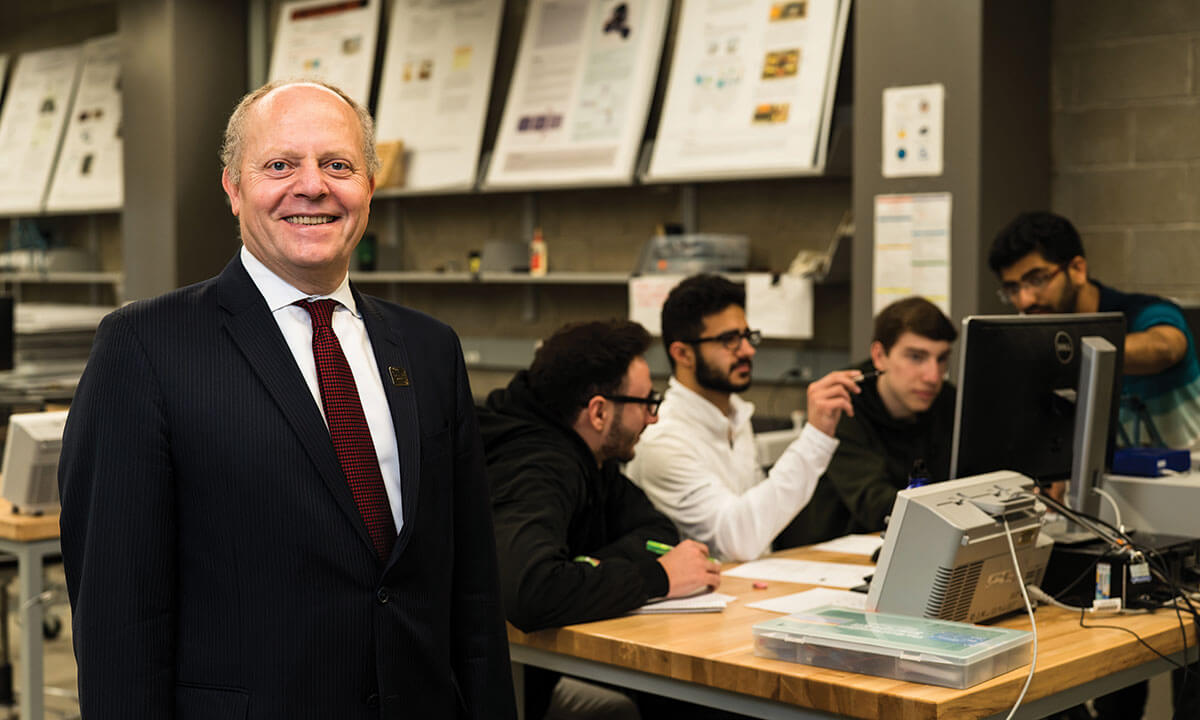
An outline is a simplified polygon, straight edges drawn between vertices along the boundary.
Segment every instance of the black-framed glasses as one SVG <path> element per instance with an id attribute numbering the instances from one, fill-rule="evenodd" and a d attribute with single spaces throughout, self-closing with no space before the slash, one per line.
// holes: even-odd
<path id="1" fill-rule="evenodd" d="M 600 396 L 606 399 L 617 402 L 642 404 L 646 406 L 647 410 L 650 415 L 657 415 L 660 406 L 663 400 L 663 394 L 652 389 L 646 397 L 636 397 L 624 395 L 608 394 L 601 394 Z"/>
<path id="2" fill-rule="evenodd" d="M 728 350 L 733 351 L 739 347 L 744 338 L 752 347 L 757 347 L 763 339 L 763 333 L 759 330 L 748 329 L 742 331 L 732 330 L 713 336 L 695 338 L 683 341 L 692 344 L 707 342 L 718 342 Z"/>
<path id="3" fill-rule="evenodd" d="M 1052 269 L 1040 268 L 1034 268 L 1017 281 L 1004 282 L 997 291 L 998 299 L 1007 304 L 1014 304 L 1021 291 L 1026 289 L 1036 293 L 1040 291 L 1061 272 L 1067 268 L 1066 264 L 1055 265 Z"/>

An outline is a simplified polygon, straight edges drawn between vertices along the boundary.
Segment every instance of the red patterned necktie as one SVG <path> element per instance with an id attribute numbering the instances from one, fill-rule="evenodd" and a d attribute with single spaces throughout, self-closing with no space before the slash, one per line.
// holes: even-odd
<path id="1" fill-rule="evenodd" d="M 350 488 L 357 507 L 365 523 L 378 556 L 386 563 L 397 535 L 378 460 L 352 372 L 331 325 L 332 313 L 338 301 L 331 299 L 320 299 L 311 302 L 299 301 L 295 303 L 306 310 L 312 318 L 312 344 L 321 398 L 335 451 Z"/>

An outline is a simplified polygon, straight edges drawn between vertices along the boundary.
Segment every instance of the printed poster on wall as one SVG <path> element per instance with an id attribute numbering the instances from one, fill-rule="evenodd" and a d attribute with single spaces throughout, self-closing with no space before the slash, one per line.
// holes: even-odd
<path id="1" fill-rule="evenodd" d="M 12 80 L 0 116 L 0 212 L 8 214 L 41 212 L 69 111 L 78 74 L 82 46 L 75 45 L 21 54 L 17 59 Z"/>
<path id="2" fill-rule="evenodd" d="M 495 62 L 503 5 L 495 0 L 403 0 L 393 5 L 376 115 L 378 141 L 403 141 L 406 155 L 405 191 L 465 190 L 474 186 Z"/>
<path id="3" fill-rule="evenodd" d="M 82 48 L 83 64 L 55 173 L 46 202 L 46 209 L 52 211 L 96 209 L 119 209 L 123 203 L 123 162 L 121 128 L 120 49 L 117 35 L 111 35 L 86 42 Z"/>
<path id="4" fill-rule="evenodd" d="M 883 92 L 882 176 L 886 178 L 926 176 L 940 176 L 943 171 L 944 86 L 940 84 L 886 88 Z"/>
<path id="5" fill-rule="evenodd" d="M 952 197 L 950 193 L 925 193 L 906 195 L 876 195 L 875 200 L 873 274 L 873 316 L 892 302 L 913 295 L 925 297 L 950 317 L 950 238 Z"/>
<path id="6" fill-rule="evenodd" d="M 314 78 L 333 84 L 364 105 L 368 104 L 378 35 L 380 0 L 301 0 L 282 4 L 268 75 L 271 80 L 298 78 Z"/>
<path id="7" fill-rule="evenodd" d="M 487 188 L 526 188 L 550 186 L 622 184 L 631 183 L 659 63 L 670 5 L 669 0 L 531 0 L 516 64 L 486 182 Z"/>
<path id="8" fill-rule="evenodd" d="M 684 0 L 662 115 L 646 180 L 659 181 L 769 176 L 822 170 L 850 0 Z"/>

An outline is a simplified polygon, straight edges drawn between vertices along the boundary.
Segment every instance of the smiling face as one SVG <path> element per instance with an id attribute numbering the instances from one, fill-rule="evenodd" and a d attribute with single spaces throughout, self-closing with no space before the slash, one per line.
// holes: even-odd
<path id="1" fill-rule="evenodd" d="M 634 457 L 636 444 L 641 434 L 648 425 L 657 422 L 657 416 L 649 413 L 648 405 L 643 404 L 612 401 L 614 406 L 614 414 L 604 435 L 598 455 L 604 460 L 614 459 L 620 462 L 630 462 Z M 617 394 L 633 397 L 647 397 L 653 388 L 649 367 L 644 358 L 638 356 L 631 363 L 624 380 Z"/>
<path id="2" fill-rule="evenodd" d="M 325 294 L 337 288 L 348 270 L 351 255 L 366 227 L 375 180 L 368 173 L 359 123 L 353 109 L 333 92 L 317 86 L 299 84 L 280 87 L 267 94 L 251 107 L 246 120 L 239 183 L 234 185 L 226 169 L 221 182 L 230 199 L 233 213 L 238 219 L 245 248 L 278 276 L 307 294 Z"/>

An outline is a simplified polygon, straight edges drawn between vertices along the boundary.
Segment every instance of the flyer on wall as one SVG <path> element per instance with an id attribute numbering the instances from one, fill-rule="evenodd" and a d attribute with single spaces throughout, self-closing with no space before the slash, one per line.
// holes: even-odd
<path id="1" fill-rule="evenodd" d="M 83 65 L 61 150 L 46 203 L 46 210 L 53 211 L 99 209 L 119 209 L 123 203 L 123 149 L 121 132 L 120 46 L 116 34 L 88 41 L 82 48 Z"/>
<path id="2" fill-rule="evenodd" d="M 404 0 L 393 5 L 376 116 L 379 142 L 400 141 L 404 144 L 406 167 L 404 191 L 464 190 L 474 187 L 502 17 L 502 4 L 491 0 Z"/>
<path id="3" fill-rule="evenodd" d="M 770 176 L 818 168 L 818 150 L 827 140 L 833 90 L 836 84 L 849 0 L 742 0 L 736 1 L 684 0 L 661 119 L 646 180 L 658 181 Z"/>
<path id="4" fill-rule="evenodd" d="M 380 0 L 302 0 L 283 4 L 274 41 L 269 73 L 270 80 L 283 80 L 293 78 L 314 78 L 333 84 L 364 105 L 369 101 L 378 32 Z"/>
<path id="5" fill-rule="evenodd" d="M 618 184 L 631 182 L 663 46 L 670 3 L 666 0 L 533 0 L 529 9 L 515 68 L 486 182 L 489 188 L 517 188 L 547 186 Z"/>

